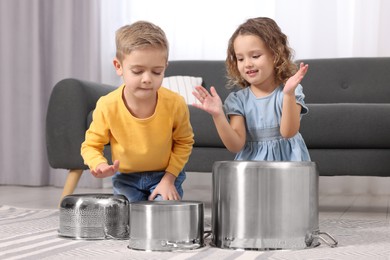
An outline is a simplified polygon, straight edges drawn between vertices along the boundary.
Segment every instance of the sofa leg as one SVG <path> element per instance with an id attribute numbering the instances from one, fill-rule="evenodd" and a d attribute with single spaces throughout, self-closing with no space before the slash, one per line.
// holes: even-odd
<path id="1" fill-rule="evenodd" d="M 63 198 L 64 197 L 73 193 L 77 185 L 82 174 L 83 170 L 77 169 L 75 170 L 69 170 L 69 172 L 67 176 L 63 191 L 60 200 L 60 204 Z"/>

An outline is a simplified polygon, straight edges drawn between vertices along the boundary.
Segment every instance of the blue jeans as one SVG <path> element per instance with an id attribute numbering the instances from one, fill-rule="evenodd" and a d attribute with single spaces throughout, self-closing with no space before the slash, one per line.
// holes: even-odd
<path id="1" fill-rule="evenodd" d="M 113 187 L 113 191 L 115 195 L 121 194 L 126 196 L 129 202 L 148 200 L 148 198 L 153 191 L 160 182 L 165 173 L 166 172 L 145 172 L 124 174 L 117 172 L 112 178 Z M 183 193 L 182 184 L 186 177 L 184 170 L 182 170 L 176 179 L 174 184 L 181 198 L 183 197 Z M 155 200 L 162 200 L 162 196 L 158 194 Z"/>

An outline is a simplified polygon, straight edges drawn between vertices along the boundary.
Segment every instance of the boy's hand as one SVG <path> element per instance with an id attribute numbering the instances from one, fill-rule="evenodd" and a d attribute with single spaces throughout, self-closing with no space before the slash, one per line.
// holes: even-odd
<path id="1" fill-rule="evenodd" d="M 155 199 L 157 195 L 161 195 L 164 201 L 165 200 L 179 200 L 181 199 L 179 194 L 178 193 L 174 184 L 176 178 L 177 177 L 172 174 L 168 172 L 165 173 L 165 174 L 150 196 L 149 195 L 149 200 L 153 200 Z"/>
<path id="2" fill-rule="evenodd" d="M 295 90 L 298 85 L 304 77 L 306 74 L 308 70 L 308 64 L 306 64 L 306 65 L 302 62 L 301 61 L 299 70 L 296 73 L 296 74 L 289 78 L 286 83 L 283 90 L 284 94 L 289 94 L 293 95 L 295 94 Z"/>
<path id="3" fill-rule="evenodd" d="M 207 112 L 213 116 L 216 115 L 223 113 L 222 102 L 214 87 L 210 87 L 210 94 L 204 87 L 200 86 L 196 86 L 195 89 L 196 90 L 191 93 L 200 101 L 201 104 L 195 104 L 197 103 L 191 104 L 194 106 Z"/>
<path id="4" fill-rule="evenodd" d="M 91 174 L 97 178 L 104 178 L 112 176 L 118 171 L 119 167 L 119 161 L 117 160 L 116 159 L 113 165 L 108 165 L 107 163 L 103 163 L 98 165 L 95 170 L 91 169 Z"/>

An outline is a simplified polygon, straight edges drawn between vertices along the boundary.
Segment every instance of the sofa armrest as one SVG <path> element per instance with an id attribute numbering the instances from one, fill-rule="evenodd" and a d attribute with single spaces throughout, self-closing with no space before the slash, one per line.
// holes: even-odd
<path id="1" fill-rule="evenodd" d="M 99 98 L 115 89 L 115 87 L 107 85 L 74 79 L 69 78 L 62 80 L 55 85 L 50 96 L 46 118 L 46 142 L 48 158 L 50 166 L 54 168 L 69 169 L 87 169 L 83 162 L 80 152 L 81 144 L 85 138 L 85 133 L 88 127 L 87 119 L 88 115 L 95 107 L 96 103 Z"/>

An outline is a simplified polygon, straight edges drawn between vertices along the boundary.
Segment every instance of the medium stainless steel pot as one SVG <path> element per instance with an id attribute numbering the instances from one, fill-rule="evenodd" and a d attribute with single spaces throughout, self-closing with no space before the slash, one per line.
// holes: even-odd
<path id="1" fill-rule="evenodd" d="M 152 251 L 166 251 L 187 250 L 196 249 L 204 246 L 204 206 L 202 202 L 194 201 L 141 201 L 130 203 L 130 222 L 129 249 Z"/>
<path id="2" fill-rule="evenodd" d="M 319 176 L 316 162 L 275 162 L 253 161 L 220 161 L 213 164 L 212 231 L 212 244 L 217 247 L 229 249 L 264 250 L 287 249 L 297 249 L 318 246 L 321 240 L 331 246 L 337 246 L 337 241 L 327 233 L 319 231 L 318 208 L 318 186 Z"/>
<path id="3" fill-rule="evenodd" d="M 128 239 L 129 235 L 129 202 L 126 197 L 122 195 L 104 194 L 74 194 L 63 197 L 60 205 L 59 222 L 59 228 L 58 232 L 59 236 L 77 239 Z"/>

